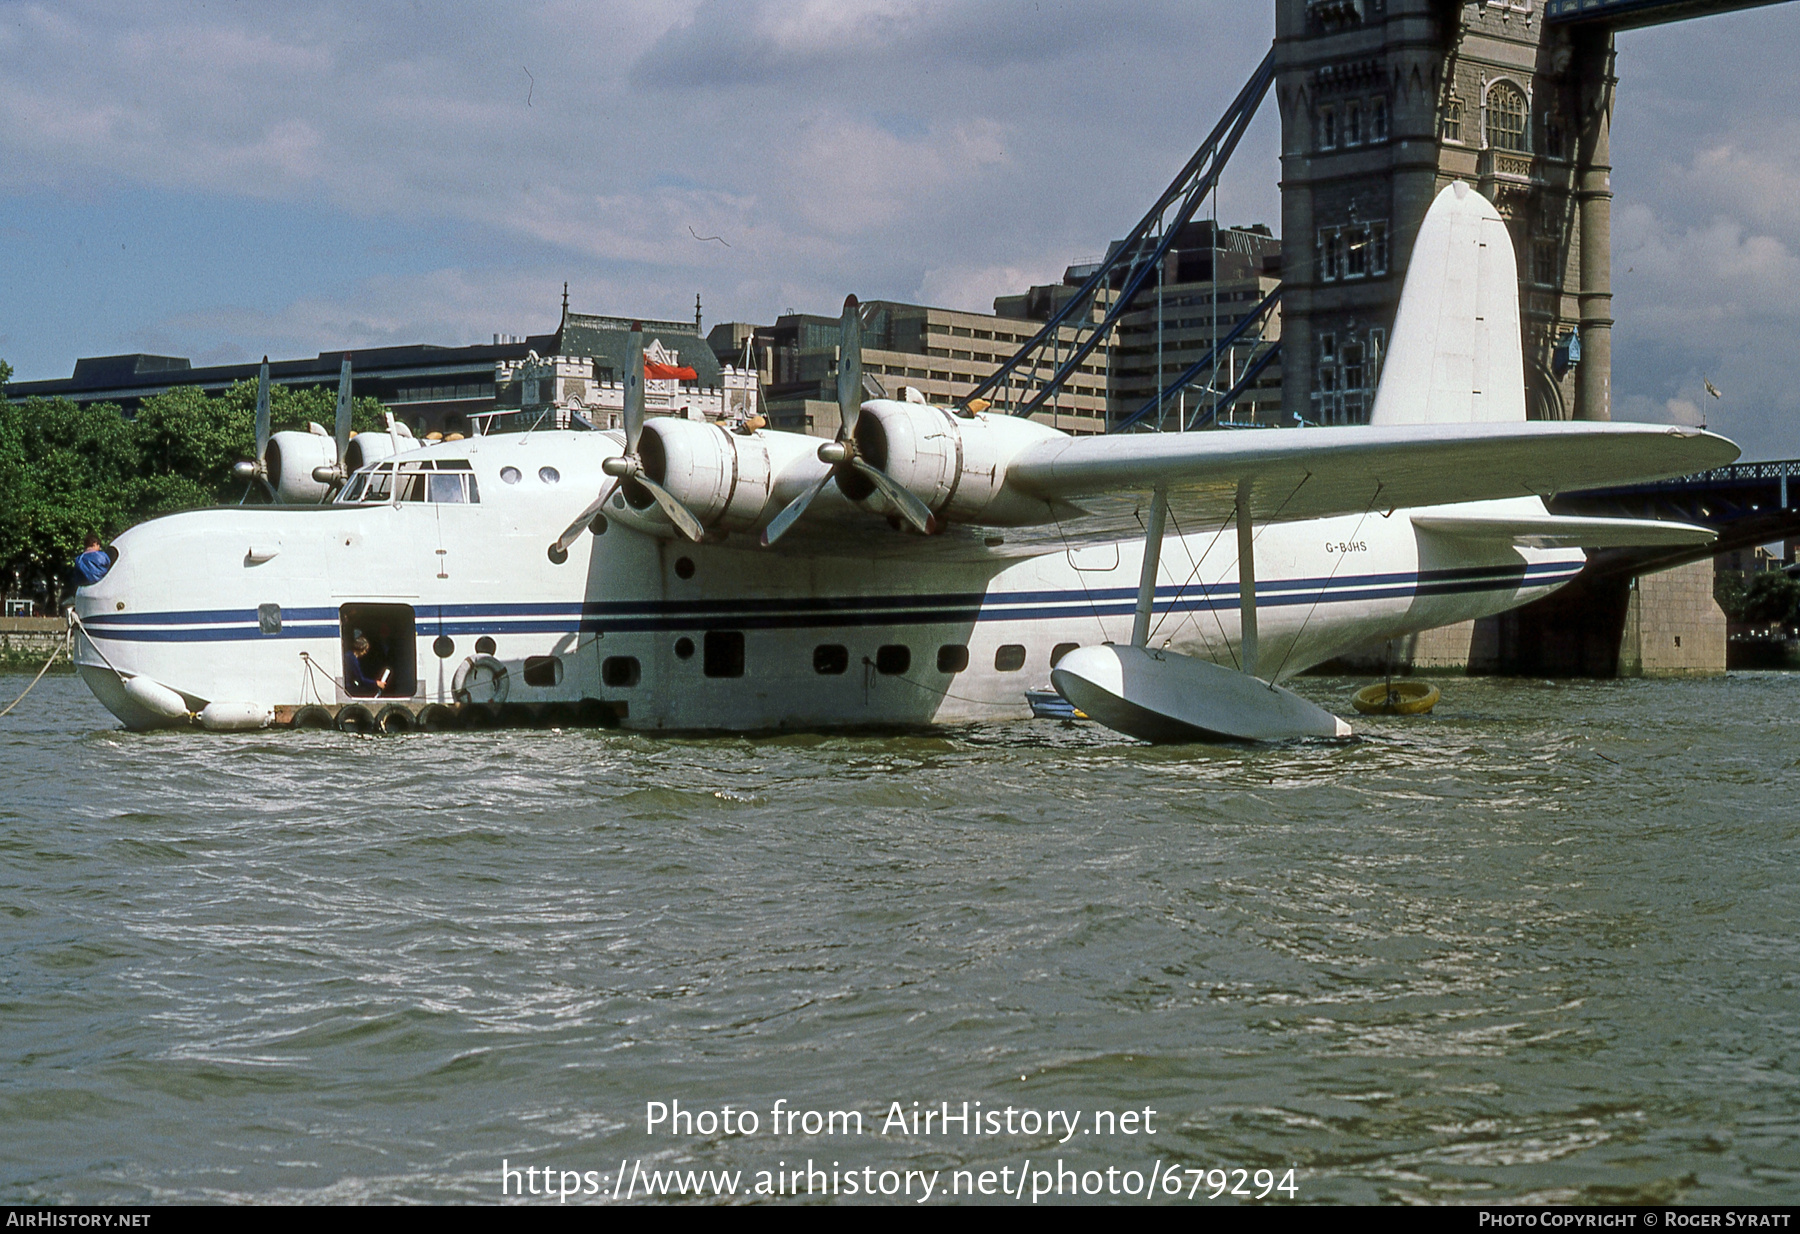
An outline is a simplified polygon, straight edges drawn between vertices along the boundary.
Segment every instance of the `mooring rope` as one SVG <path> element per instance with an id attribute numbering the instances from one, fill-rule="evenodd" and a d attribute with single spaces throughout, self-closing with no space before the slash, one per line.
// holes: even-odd
<path id="1" fill-rule="evenodd" d="M 27 696 L 48 670 L 51 665 L 59 655 L 63 654 L 64 648 L 59 646 L 53 650 L 51 655 L 25 690 L 3 710 L 0 710 L 0 718 L 4 718 L 8 714 Z"/>
<path id="2" fill-rule="evenodd" d="M 65 611 L 70 626 L 78 629 L 87 637 L 91 648 L 122 682 L 129 676 L 113 665 L 73 607 L 69 607 Z"/>

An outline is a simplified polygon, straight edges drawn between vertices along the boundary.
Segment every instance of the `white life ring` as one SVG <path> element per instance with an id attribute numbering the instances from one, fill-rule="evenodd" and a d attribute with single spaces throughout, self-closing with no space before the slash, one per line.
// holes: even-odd
<path id="1" fill-rule="evenodd" d="M 452 696 L 460 703 L 481 703 L 500 704 L 506 701 L 510 687 L 509 672 L 506 666 L 494 656 L 482 654 L 467 657 L 458 667 L 452 681 Z"/>

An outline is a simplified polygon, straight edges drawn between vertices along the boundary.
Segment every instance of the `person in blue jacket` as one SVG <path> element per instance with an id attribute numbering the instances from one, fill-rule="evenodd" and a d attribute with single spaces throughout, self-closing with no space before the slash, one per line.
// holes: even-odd
<path id="1" fill-rule="evenodd" d="M 74 570 L 79 586 L 94 584 L 104 578 L 113 563 L 113 557 L 101 547 L 100 538 L 90 533 L 84 540 L 84 551 L 76 558 Z"/>

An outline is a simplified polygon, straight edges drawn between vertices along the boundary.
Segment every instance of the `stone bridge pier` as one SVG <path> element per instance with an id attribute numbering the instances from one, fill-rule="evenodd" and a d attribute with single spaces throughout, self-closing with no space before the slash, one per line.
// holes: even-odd
<path id="1" fill-rule="evenodd" d="M 1469 625 L 1466 671 L 1473 675 L 1564 677 L 1611 677 L 1720 675 L 1726 670 L 1726 618 L 1713 596 L 1714 568 L 1710 558 L 1667 570 L 1636 576 L 1614 572 L 1574 583 L 1546 599 Z"/>
<path id="2" fill-rule="evenodd" d="M 1392 654 L 1399 671 L 1554 677 L 1595 677 L 1717 674 L 1726 670 L 1726 618 L 1713 598 L 1714 555 L 1800 537 L 1800 459 L 1740 464 L 1655 483 L 1558 495 L 1549 506 L 1557 514 L 1658 519 L 1708 526 L 1718 534 L 1714 543 L 1698 548 L 1597 551 L 1577 580 L 1545 599 L 1492 618 L 1431 631 L 1399 641 Z M 1346 671 L 1378 671 L 1386 665 L 1387 647 L 1381 643 L 1336 662 Z"/>

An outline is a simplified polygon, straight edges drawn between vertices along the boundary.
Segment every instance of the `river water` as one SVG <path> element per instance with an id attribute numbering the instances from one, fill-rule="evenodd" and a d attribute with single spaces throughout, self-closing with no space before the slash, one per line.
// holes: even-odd
<path id="1" fill-rule="evenodd" d="M 418 735 L 123 733 L 72 677 L 47 678 L 0 729 L 0 1198 L 10 1201 L 487 1201 L 548 1185 L 602 1200 L 695 1170 L 740 1171 L 740 1196 L 812 1166 L 814 1194 L 864 1186 L 938 1203 L 1011 1187 L 1126 1202 L 1233 1189 L 1307 1201 L 1800 1201 L 1800 676 L 1741 674 L 1723 680 L 1566 683 L 1451 679 L 1433 717 L 1361 721 L 1356 742 L 1248 749 L 1149 748 L 1088 725 L 1030 722 L 903 736 L 671 739 L 586 731 Z M 1353 681 L 1312 678 L 1300 691 L 1345 713 Z M 0 702 L 29 679 L 3 676 Z"/>

